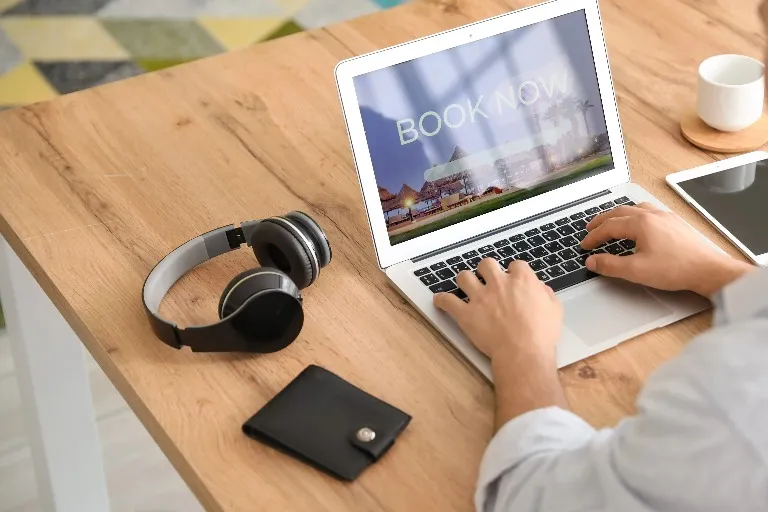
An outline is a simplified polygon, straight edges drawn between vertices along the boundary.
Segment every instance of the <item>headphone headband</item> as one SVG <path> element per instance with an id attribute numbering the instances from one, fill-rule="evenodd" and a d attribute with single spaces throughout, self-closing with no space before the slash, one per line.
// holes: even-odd
<path id="1" fill-rule="evenodd" d="M 183 344 L 180 338 L 183 331 L 176 324 L 159 317 L 159 306 L 167 292 L 182 276 L 197 266 L 215 257 L 240 248 L 243 243 L 251 246 L 251 235 L 261 220 L 252 220 L 241 223 L 239 227 L 229 225 L 212 230 L 188 241 L 177 248 L 161 260 L 152 270 L 145 281 L 142 294 L 144 307 L 154 332 L 165 343 L 175 348 L 180 348 Z M 191 331 L 202 327 L 189 327 Z"/>

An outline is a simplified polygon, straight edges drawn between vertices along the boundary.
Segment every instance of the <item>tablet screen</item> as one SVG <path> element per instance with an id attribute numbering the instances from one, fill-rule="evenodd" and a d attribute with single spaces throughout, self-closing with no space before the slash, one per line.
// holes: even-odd
<path id="1" fill-rule="evenodd" d="M 679 183 L 680 188 L 685 192 L 754 254 L 759 256 L 768 253 L 768 160 L 757 162 L 725 170 Z"/>

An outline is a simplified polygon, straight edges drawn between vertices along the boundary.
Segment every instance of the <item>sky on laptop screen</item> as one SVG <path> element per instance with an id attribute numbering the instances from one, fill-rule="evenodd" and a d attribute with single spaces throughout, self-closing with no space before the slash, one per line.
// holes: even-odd
<path id="1" fill-rule="evenodd" d="M 580 11 L 356 77 L 354 83 L 378 187 L 382 210 L 392 245 L 409 240 L 614 168 L 584 12 Z"/>

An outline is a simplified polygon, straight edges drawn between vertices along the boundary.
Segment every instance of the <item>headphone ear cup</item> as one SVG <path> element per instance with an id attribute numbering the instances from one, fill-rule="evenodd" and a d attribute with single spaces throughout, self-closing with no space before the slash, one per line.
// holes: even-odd
<path id="1" fill-rule="evenodd" d="M 259 269 L 255 268 L 244 271 L 235 276 L 226 286 L 221 294 L 217 309 L 218 313 L 219 319 L 223 319 L 233 313 L 238 308 L 233 306 L 235 303 L 242 304 L 242 300 L 235 301 L 232 295 L 232 290 L 245 279 L 256 274 Z M 238 290 L 238 300 L 240 295 L 241 290 Z"/>
<path id="2" fill-rule="evenodd" d="M 314 244 L 320 261 L 320 266 L 324 267 L 328 265 L 332 258 L 332 251 L 329 242 L 325 233 L 318 223 L 311 216 L 299 211 L 294 211 L 287 214 L 285 218 L 292 220 L 298 227 L 303 228 L 303 232 L 307 235 Z"/>
<path id="3" fill-rule="evenodd" d="M 290 278 L 282 272 L 273 268 L 262 267 L 241 272 L 225 288 L 219 303 L 219 317 L 225 322 L 247 343 L 246 350 L 265 353 L 280 350 L 290 344 L 299 334 L 303 325 L 303 308 L 299 290 Z"/>
<path id="4" fill-rule="evenodd" d="M 295 284 L 300 289 L 307 287 L 314 279 L 313 265 L 310 256 L 304 246 L 289 229 L 267 218 L 255 227 L 250 241 L 255 255 L 262 267 L 273 267 L 285 273 Z M 288 220 L 284 222 L 292 222 Z"/>

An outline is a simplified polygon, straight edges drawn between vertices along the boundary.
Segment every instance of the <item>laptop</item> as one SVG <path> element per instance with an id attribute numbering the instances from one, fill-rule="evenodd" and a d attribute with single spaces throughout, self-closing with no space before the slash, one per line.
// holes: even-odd
<path id="1" fill-rule="evenodd" d="M 490 379 L 490 361 L 472 345 L 449 316 L 433 307 L 433 294 L 446 291 L 467 300 L 455 281 L 460 270 L 475 270 L 482 258 L 495 258 L 505 269 L 512 260 L 526 260 L 539 278 L 557 293 L 565 308 L 565 324 L 557 351 L 558 367 L 571 364 L 643 333 L 687 317 L 708 307 L 707 301 L 691 293 L 666 293 L 595 275 L 584 268 L 587 255 L 579 246 L 591 217 L 620 205 L 647 202 L 666 207 L 642 187 L 631 183 L 597 0 L 556 0 L 340 62 L 336 69 L 337 86 L 379 265 L 393 285 L 456 349 Z M 630 240 L 613 240 L 595 250 L 631 257 L 636 244 Z"/>

